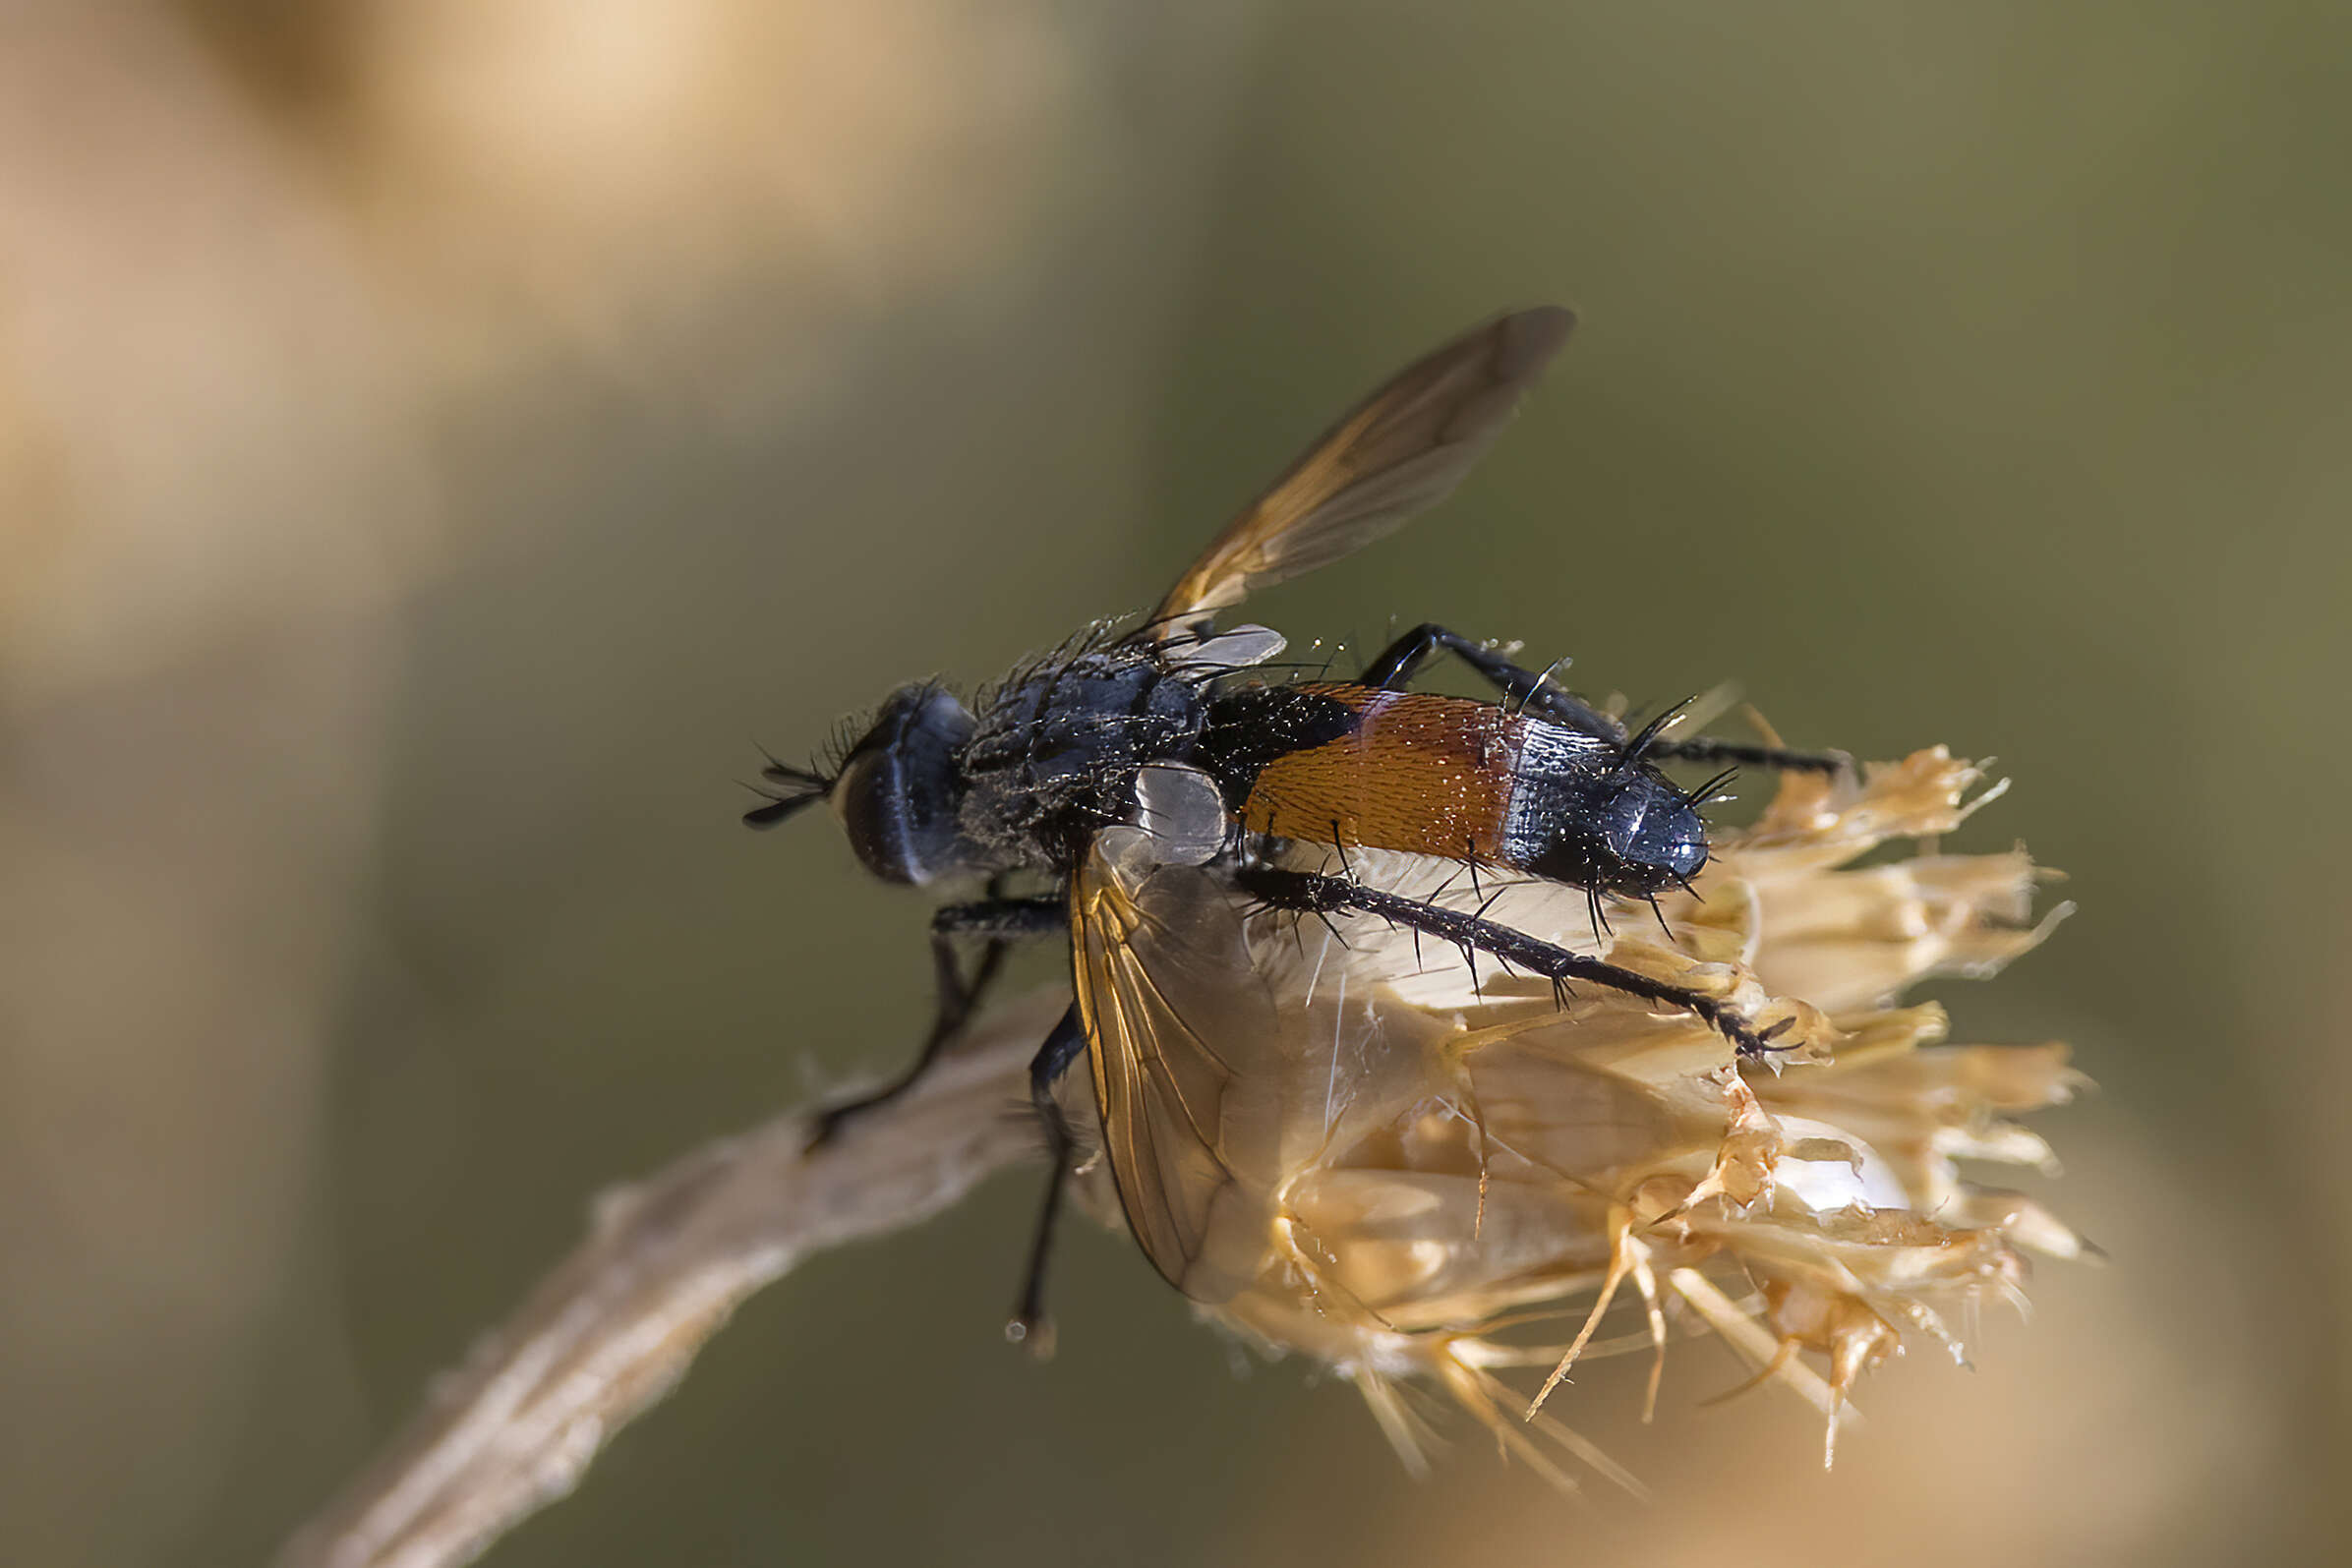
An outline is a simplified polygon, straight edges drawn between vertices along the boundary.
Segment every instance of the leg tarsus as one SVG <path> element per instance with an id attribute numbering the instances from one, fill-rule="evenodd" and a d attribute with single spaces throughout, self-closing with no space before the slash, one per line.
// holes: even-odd
<path id="1" fill-rule="evenodd" d="M 1074 1004 L 1064 1015 L 1029 1065 L 1030 1099 L 1044 1131 L 1051 1164 L 1046 1191 L 1041 1204 L 1019 1302 L 1005 1331 L 1009 1342 L 1027 1346 L 1039 1360 L 1051 1356 L 1054 1342 L 1052 1322 L 1044 1307 L 1044 1285 L 1059 1213 L 1070 1168 L 1073 1140 L 1067 1122 L 1051 1090 L 1054 1082 L 1085 1049 L 1085 1035 Z"/>

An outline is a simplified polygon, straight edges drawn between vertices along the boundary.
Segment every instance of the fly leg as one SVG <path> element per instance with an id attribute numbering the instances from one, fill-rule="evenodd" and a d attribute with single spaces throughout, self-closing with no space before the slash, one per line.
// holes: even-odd
<path id="1" fill-rule="evenodd" d="M 1525 712 L 1622 747 L 1634 740 L 1624 726 L 1549 681 L 1549 671 L 1530 671 L 1485 645 L 1436 623 L 1423 623 L 1398 638 L 1372 663 L 1361 677 L 1363 684 L 1388 690 L 1401 690 L 1425 664 L 1441 651 L 1454 654 Z M 1646 730 L 1637 748 L 1647 760 L 1723 761 L 1781 771 L 1799 771 L 1841 775 L 1852 772 L 1852 758 L 1842 751 L 1809 752 L 1775 746 L 1735 743 L 1703 737 L 1673 741 Z"/>
<path id="2" fill-rule="evenodd" d="M 1067 905 L 1061 898 L 991 899 L 982 901 L 945 906 L 936 911 L 929 931 L 937 999 L 933 1023 L 918 1058 L 907 1072 L 876 1091 L 819 1113 L 810 1147 L 829 1141 L 852 1119 L 897 1097 L 918 1080 L 962 1030 L 999 974 L 1007 951 L 1015 941 L 1064 933 L 1068 927 Z M 982 937 L 980 955 L 968 978 L 964 973 L 958 952 L 958 938 Z"/>
<path id="3" fill-rule="evenodd" d="M 1086 1038 L 1075 1004 L 1065 1013 L 1029 1065 L 1029 1096 L 1043 1129 L 1051 1164 L 1047 1189 L 1041 1205 L 1018 1307 L 1005 1331 L 1009 1341 L 1026 1345 L 1041 1359 L 1051 1354 L 1054 1333 L 1043 1304 L 1045 1278 L 1059 1212 L 1072 1162 L 1074 1139 L 1067 1121 L 1051 1090 L 1054 1082 L 1086 1049 Z"/>
<path id="4" fill-rule="evenodd" d="M 1684 740 L 1658 739 L 1647 748 L 1645 756 L 1653 760 L 1707 762 L 1714 761 L 1758 767 L 1773 771 L 1809 772 L 1838 776 L 1851 775 L 1855 767 L 1852 755 L 1842 750 L 1804 751 L 1775 746 L 1731 742 L 1704 736 L 1695 736 Z"/>
<path id="5" fill-rule="evenodd" d="M 1398 638 L 1367 667 L 1360 679 L 1363 684 L 1386 690 L 1401 690 L 1427 662 L 1441 652 L 1452 652 L 1505 696 L 1541 718 L 1616 744 L 1625 743 L 1627 732 L 1622 725 L 1548 681 L 1549 671 L 1529 671 L 1486 645 L 1435 623 L 1422 623 Z"/>
<path id="6" fill-rule="evenodd" d="M 1784 1048 L 1772 1044 L 1788 1021 L 1760 1031 L 1742 1016 L 1716 999 L 1531 937 L 1513 928 L 1453 909 L 1374 889 L 1345 878 L 1267 867 L 1242 867 L 1235 872 L 1239 885 L 1271 906 L 1320 914 L 1352 910 L 1376 915 L 1470 952 L 1481 952 L 1556 982 L 1586 981 L 1689 1012 L 1730 1040 L 1742 1056 L 1762 1056 Z"/>

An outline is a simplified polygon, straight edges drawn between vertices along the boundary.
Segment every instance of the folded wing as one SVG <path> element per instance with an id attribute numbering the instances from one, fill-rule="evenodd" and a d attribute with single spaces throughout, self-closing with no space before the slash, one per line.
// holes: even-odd
<path id="1" fill-rule="evenodd" d="M 1277 1170 L 1281 1075 L 1274 1064 L 1283 1030 L 1270 994 L 1251 966 L 1242 908 L 1223 875 L 1205 866 L 1166 863 L 1154 857 L 1152 838 L 1141 829 L 1114 829 L 1102 835 L 1071 889 L 1076 986 L 1110 1165 L 1131 1229 L 1161 1275 L 1194 1300 L 1214 1304 L 1246 1287 L 1261 1268 Z"/>

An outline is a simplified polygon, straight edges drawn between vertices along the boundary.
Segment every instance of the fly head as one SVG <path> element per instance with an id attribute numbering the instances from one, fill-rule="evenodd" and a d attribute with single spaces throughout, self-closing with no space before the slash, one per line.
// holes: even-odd
<path id="1" fill-rule="evenodd" d="M 975 727 L 974 718 L 955 697 L 934 683 L 916 683 L 893 692 L 863 734 L 848 747 L 830 773 L 774 763 L 765 772 L 771 801 L 746 814 L 746 823 L 765 829 L 819 798 L 827 800 L 860 861 L 876 876 L 891 883 L 920 885 L 967 868 L 970 852 L 957 825 L 966 787 L 964 754 Z"/>

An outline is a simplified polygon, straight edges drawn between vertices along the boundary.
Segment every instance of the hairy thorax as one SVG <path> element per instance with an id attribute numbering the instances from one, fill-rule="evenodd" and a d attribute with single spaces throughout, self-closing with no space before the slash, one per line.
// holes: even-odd
<path id="1" fill-rule="evenodd" d="M 1187 757 L 1204 725 L 1205 705 L 1199 677 L 1171 671 L 1141 648 L 1115 647 L 1055 660 L 1017 673 L 984 698 L 965 763 L 969 784 L 962 810 L 961 831 L 991 862 L 1071 869 L 1095 832 L 1127 815 L 1138 770 L 1149 763 Z"/>

